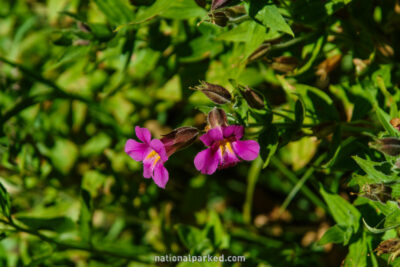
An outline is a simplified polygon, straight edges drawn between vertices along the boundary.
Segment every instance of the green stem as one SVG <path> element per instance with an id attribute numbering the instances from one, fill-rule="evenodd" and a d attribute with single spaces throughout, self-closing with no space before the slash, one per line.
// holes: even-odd
<path id="1" fill-rule="evenodd" d="M 296 195 L 298 192 L 303 186 L 307 180 L 311 177 L 315 170 L 315 166 L 310 166 L 301 178 L 295 185 L 284 201 L 280 208 L 280 215 L 284 212 L 290 203 Z M 315 161 L 314 165 L 318 166 L 324 159 L 326 155 L 327 154 L 323 154 Z"/>
<path id="2" fill-rule="evenodd" d="M 151 262 L 139 258 L 135 255 L 127 254 L 121 253 L 123 252 L 110 251 L 83 244 L 66 242 L 56 240 L 49 237 L 35 230 L 23 227 L 20 226 L 11 221 L 3 220 L 5 219 L 0 219 L 0 222 L 13 227 L 16 231 L 27 233 L 35 236 L 46 242 L 51 243 L 62 249 L 72 249 L 86 251 L 98 255 L 107 255 L 113 257 L 128 259 L 129 260 L 144 263 L 151 263 Z"/>
<path id="3" fill-rule="evenodd" d="M 2 62 L 11 66 L 19 69 L 20 70 L 28 76 L 29 76 L 35 80 L 47 85 L 52 88 L 58 91 L 62 91 L 63 90 L 52 81 L 45 78 L 26 67 L 22 65 L 11 61 L 5 58 L 1 57 L 0 58 L 0 62 Z"/>
<path id="4" fill-rule="evenodd" d="M 247 15 L 243 15 L 235 18 L 229 18 L 229 22 L 232 23 L 238 24 L 244 21 L 250 20 L 251 19 L 249 15 L 245 14 Z"/>
<path id="5" fill-rule="evenodd" d="M 294 184 L 300 183 L 299 182 L 299 180 L 296 175 L 285 166 L 280 160 L 275 157 L 271 157 L 271 163 L 277 168 Z M 301 187 L 300 190 L 311 202 L 327 211 L 327 208 L 323 201 L 319 199 L 317 195 L 312 192 L 309 188 L 305 187 Z"/>
<path id="6" fill-rule="evenodd" d="M 253 199 L 253 196 L 255 188 L 260 172 L 262 168 L 262 163 L 263 163 L 260 157 L 258 157 L 252 164 L 249 171 L 247 179 L 248 179 L 247 184 L 246 197 L 245 202 L 243 208 L 243 216 L 244 222 L 248 224 L 249 223 L 251 222 L 251 215 Z"/>

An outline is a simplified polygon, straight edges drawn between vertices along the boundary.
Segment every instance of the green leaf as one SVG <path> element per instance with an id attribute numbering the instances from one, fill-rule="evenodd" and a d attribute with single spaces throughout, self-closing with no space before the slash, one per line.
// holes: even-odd
<path id="1" fill-rule="evenodd" d="M 175 0 L 170 2 L 172 2 L 171 6 L 170 7 L 161 13 L 161 17 L 172 19 L 184 20 L 199 17 L 203 17 L 207 15 L 207 13 L 204 9 L 199 7 L 196 3 L 195 1 L 181 0 Z"/>
<path id="2" fill-rule="evenodd" d="M 264 27 L 263 27 L 254 21 L 246 21 L 241 23 L 235 27 L 228 31 L 222 33 L 218 35 L 217 40 L 221 40 L 233 42 L 246 42 L 244 43 L 250 42 L 251 38 L 249 38 L 251 30 L 258 34 L 257 39 L 263 39 L 263 41 L 274 39 L 280 36 L 281 34 L 275 31 L 270 31 L 266 32 Z"/>
<path id="3" fill-rule="evenodd" d="M 360 238 L 349 246 L 349 251 L 345 259 L 343 266 L 346 267 L 361 266 L 370 266 L 368 265 L 367 265 L 368 249 L 368 243 L 371 242 L 371 237 L 367 237 L 365 233 L 366 232 L 364 232 L 362 237 Z"/>
<path id="4" fill-rule="evenodd" d="M 133 10 L 127 1 L 121 0 L 94 0 L 94 1 L 101 11 L 113 25 L 120 25 L 126 23 L 127 23 L 133 19 Z"/>
<path id="5" fill-rule="evenodd" d="M 393 127 L 390 123 L 391 117 L 385 111 L 378 107 L 376 107 L 377 111 L 376 110 L 378 119 L 383 127 L 388 132 L 390 136 L 400 136 L 400 132 Z"/>
<path id="6" fill-rule="evenodd" d="M 284 77 L 279 75 L 277 77 L 281 84 L 283 88 L 286 92 L 289 97 L 293 97 L 293 92 L 301 96 L 304 102 L 304 105 L 307 112 L 314 120 L 318 122 L 335 121 L 339 121 L 339 116 L 338 112 L 335 107 L 333 101 L 328 94 L 317 88 L 308 85 L 302 84 L 292 84 L 287 81 Z"/>
<path id="7" fill-rule="evenodd" d="M 117 31 L 128 25 L 140 24 L 149 20 L 156 17 L 164 12 L 166 12 L 174 2 L 175 1 L 167 0 L 157 0 L 154 4 L 149 7 L 143 8 L 141 8 L 134 19 L 129 21 L 130 22 L 125 24 L 121 25 L 114 30 Z M 97 0 L 95 1 L 99 1 L 101 0 Z M 111 1 L 113 0 L 109 0 L 107 1 Z"/>
<path id="8" fill-rule="evenodd" d="M 78 150 L 76 146 L 73 142 L 70 141 L 65 139 L 57 139 L 55 143 L 55 145 L 50 152 L 50 157 L 54 165 L 61 173 L 65 174 L 69 172 L 72 168 L 76 161 L 78 156 Z"/>
<path id="9" fill-rule="evenodd" d="M 0 181 L 0 205 L 1 211 L 3 215 L 9 218 L 11 213 L 10 214 L 11 207 L 11 203 L 9 195 L 6 189 Z"/>
<path id="10" fill-rule="evenodd" d="M 351 2 L 353 1 L 351 0 L 330 0 L 332 1 L 327 1 L 325 4 L 325 9 L 327 14 L 330 15 L 331 15 Z"/>
<path id="11" fill-rule="evenodd" d="M 209 216 L 210 216 L 205 229 L 204 230 L 207 236 L 213 244 L 215 248 L 228 248 L 229 246 L 227 238 L 228 236 L 225 234 L 223 226 L 220 220 L 218 215 L 215 211 L 211 211 Z"/>
<path id="12" fill-rule="evenodd" d="M 48 218 L 38 217 L 34 217 L 22 215 L 17 215 L 16 219 L 26 225 L 31 229 L 38 230 L 50 230 L 59 233 L 67 232 L 75 230 L 76 225 L 75 224 L 69 217 L 56 217 Z"/>
<path id="13" fill-rule="evenodd" d="M 110 146 L 111 142 L 111 139 L 107 134 L 103 133 L 99 133 L 91 138 L 85 143 L 81 149 L 81 152 L 82 156 L 86 157 L 88 156 L 102 154 L 106 148 Z"/>
<path id="14" fill-rule="evenodd" d="M 320 192 L 328 206 L 330 212 L 334 219 L 337 224 L 346 228 L 351 226 L 356 233 L 359 227 L 359 223 L 361 216 L 360 212 L 352 205 L 344 199 L 338 195 L 331 194 L 325 191 L 321 184 L 320 188 Z"/>
<path id="15" fill-rule="evenodd" d="M 100 188 L 101 188 L 106 180 L 107 177 L 103 174 L 98 171 L 94 170 L 90 170 L 86 172 L 85 173 L 82 181 L 82 185 L 81 187 L 89 192 L 92 197 L 96 197 L 99 193 Z"/>
<path id="16" fill-rule="evenodd" d="M 280 13 L 278 8 L 274 5 L 273 4 L 271 5 L 266 5 L 260 10 L 258 12 L 255 16 L 256 19 L 260 21 L 263 25 L 273 30 L 274 31 L 278 31 L 290 34 L 292 36 L 294 36 L 294 34 L 290 27 Z"/>
<path id="17" fill-rule="evenodd" d="M 344 243 L 344 246 L 350 240 L 350 236 L 352 232 L 352 227 L 344 228 L 337 224 L 337 225 L 334 226 L 328 229 L 322 237 L 318 242 L 319 245 L 324 245 L 329 243 L 333 243 L 337 244 Z"/>
<path id="18" fill-rule="evenodd" d="M 192 253 L 196 253 L 203 252 L 203 253 L 208 252 L 210 253 L 213 249 L 212 243 L 206 236 L 206 232 L 194 227 L 186 225 L 180 224 L 179 223 L 176 227 L 177 229 L 178 235 L 181 241 Z"/>
<path id="19" fill-rule="evenodd" d="M 377 167 L 381 167 L 386 163 L 379 162 L 375 162 L 368 160 L 363 159 L 357 156 L 352 157 L 361 168 L 367 175 L 369 180 L 374 183 L 381 183 L 397 181 L 398 179 L 397 175 L 393 174 L 388 175 L 383 172 L 378 170 Z"/>

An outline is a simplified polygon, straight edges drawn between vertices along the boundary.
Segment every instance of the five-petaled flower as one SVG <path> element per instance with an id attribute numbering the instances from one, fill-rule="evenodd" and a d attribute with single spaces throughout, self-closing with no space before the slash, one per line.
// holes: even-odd
<path id="1" fill-rule="evenodd" d="M 149 130 L 145 128 L 141 128 L 136 125 L 135 130 L 137 138 L 143 142 L 143 143 L 138 142 L 130 138 L 126 143 L 125 148 L 125 152 L 134 160 L 143 162 L 143 175 L 146 179 L 152 177 L 154 181 L 159 187 L 164 188 L 169 178 L 168 170 L 164 167 L 164 163 L 168 160 L 168 156 L 164 144 L 160 140 L 156 139 L 151 139 L 151 134 Z"/>
<path id="2" fill-rule="evenodd" d="M 200 139 L 208 148 L 198 153 L 194 160 L 195 167 L 204 174 L 211 174 L 215 172 L 217 168 L 221 169 L 235 165 L 241 160 L 238 158 L 249 161 L 253 160 L 258 156 L 260 148 L 259 144 L 253 140 L 249 140 L 241 141 L 240 139 L 243 137 L 244 127 L 239 125 L 232 125 L 228 126 L 223 126 L 212 128 L 205 134 L 200 137 Z"/>

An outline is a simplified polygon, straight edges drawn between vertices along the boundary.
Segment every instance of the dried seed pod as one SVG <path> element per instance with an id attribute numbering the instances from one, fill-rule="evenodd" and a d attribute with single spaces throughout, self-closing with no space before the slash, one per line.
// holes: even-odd
<path id="1" fill-rule="evenodd" d="M 169 156 L 174 153 L 178 150 L 182 149 L 190 145 L 195 141 L 197 137 L 199 132 L 197 128 L 191 127 L 180 127 L 165 135 L 160 139 L 162 143 L 163 143 L 166 149 L 167 155 Z"/>
<path id="2" fill-rule="evenodd" d="M 226 114 L 224 110 L 217 108 L 213 108 L 209 113 L 207 119 L 208 124 L 210 128 L 214 128 L 224 126 L 228 126 L 227 118 Z"/>
<path id="3" fill-rule="evenodd" d="M 212 23 L 221 27 L 225 27 L 228 23 L 229 19 L 225 12 L 216 12 L 212 13 L 209 13 L 208 15 L 210 18 Z"/>
<path id="4" fill-rule="evenodd" d="M 395 128 L 400 131 L 400 118 L 394 118 L 390 120 L 390 124 Z"/>
<path id="5" fill-rule="evenodd" d="M 228 3 L 232 1 L 230 0 L 213 0 L 211 6 L 211 10 L 214 10 L 222 7 L 228 4 L 230 4 Z"/>
<path id="6" fill-rule="evenodd" d="M 231 101 L 232 97 L 228 90 L 223 87 L 219 85 L 212 84 L 204 81 L 201 81 L 201 85 L 191 88 L 189 89 L 198 90 L 202 92 L 212 101 L 217 104 L 223 104 L 228 103 Z"/>
<path id="7" fill-rule="evenodd" d="M 387 201 L 392 199 L 392 188 L 386 185 L 382 184 L 364 184 L 361 190 L 361 194 L 362 196 L 374 201 L 378 201 L 384 203 L 388 202 Z"/>
<path id="8" fill-rule="evenodd" d="M 295 57 L 285 56 L 279 56 L 281 57 L 277 57 L 273 58 L 273 63 L 272 61 L 271 67 L 275 70 L 285 73 L 291 72 L 297 67 L 298 63 L 297 59 Z"/>
<path id="9" fill-rule="evenodd" d="M 265 107 L 264 103 L 264 99 L 262 95 L 255 91 L 250 88 L 251 87 L 245 86 L 244 89 L 242 87 L 241 90 L 240 89 L 242 95 L 245 99 L 248 104 L 251 108 L 260 109 L 264 109 Z"/>
<path id="10" fill-rule="evenodd" d="M 396 156 L 400 155 L 400 138 L 392 137 L 385 137 L 387 138 L 383 138 L 379 139 L 375 142 L 370 143 L 370 146 L 388 155 L 392 156 Z"/>
<path id="11" fill-rule="evenodd" d="M 377 251 L 377 255 L 379 256 L 382 254 L 386 254 L 390 253 L 389 262 L 394 261 L 396 257 L 400 254 L 400 239 L 398 238 L 393 238 L 384 241 L 379 244 L 375 251 Z"/>
<path id="12" fill-rule="evenodd" d="M 327 77 L 329 73 L 336 69 L 339 65 L 341 61 L 342 57 L 342 55 L 340 54 L 329 57 L 323 61 L 323 62 L 319 64 L 317 68 L 316 75 L 320 76 L 321 81 L 322 80 L 326 80 Z"/>

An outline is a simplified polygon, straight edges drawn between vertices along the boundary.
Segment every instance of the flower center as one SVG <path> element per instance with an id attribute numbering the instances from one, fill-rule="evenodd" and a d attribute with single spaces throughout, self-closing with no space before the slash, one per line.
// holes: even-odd
<path id="1" fill-rule="evenodd" d="M 146 159 L 151 159 L 153 161 L 152 165 L 155 166 L 156 164 L 160 159 L 160 157 L 158 153 L 153 150 L 147 155 Z"/>
<path id="2" fill-rule="evenodd" d="M 232 148 L 231 143 L 229 140 L 225 139 L 221 141 L 220 140 L 219 147 L 221 152 L 221 156 L 223 156 L 227 150 L 230 153 L 234 153 Z"/>

